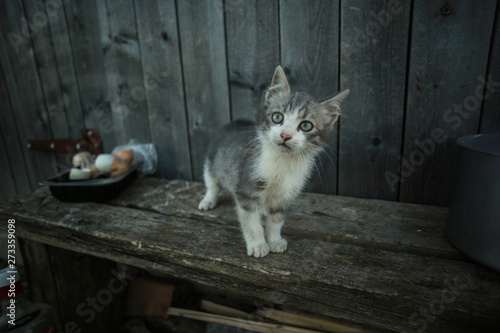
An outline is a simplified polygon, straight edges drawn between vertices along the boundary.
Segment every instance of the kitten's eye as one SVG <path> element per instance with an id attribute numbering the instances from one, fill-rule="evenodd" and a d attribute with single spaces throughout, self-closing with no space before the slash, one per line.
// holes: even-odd
<path id="1" fill-rule="evenodd" d="M 300 123 L 299 127 L 302 131 L 307 132 L 311 131 L 313 128 L 313 124 L 311 122 L 307 121 L 302 121 L 304 122 Z"/>
<path id="2" fill-rule="evenodd" d="M 284 117 L 281 113 L 277 112 L 276 112 L 274 113 L 273 113 L 271 118 L 274 123 L 278 124 L 283 122 Z"/>

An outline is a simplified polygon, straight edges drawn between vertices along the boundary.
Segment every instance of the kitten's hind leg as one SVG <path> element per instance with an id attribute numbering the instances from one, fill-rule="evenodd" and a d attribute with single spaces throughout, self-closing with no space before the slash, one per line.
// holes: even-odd
<path id="1" fill-rule="evenodd" d="M 206 187 L 206 194 L 202 200 L 199 204 L 199 210 L 209 210 L 215 208 L 218 198 L 220 188 L 216 180 L 209 170 L 207 165 L 205 165 L 204 175 L 204 179 Z"/>
<path id="2" fill-rule="evenodd" d="M 266 230 L 265 228 L 266 234 L 266 239 L 269 245 L 271 253 L 272 252 L 280 253 L 285 251 L 287 247 L 287 241 L 281 237 L 281 229 L 284 223 L 284 218 L 283 213 L 280 212 L 276 213 L 270 213 L 267 217 Z"/>

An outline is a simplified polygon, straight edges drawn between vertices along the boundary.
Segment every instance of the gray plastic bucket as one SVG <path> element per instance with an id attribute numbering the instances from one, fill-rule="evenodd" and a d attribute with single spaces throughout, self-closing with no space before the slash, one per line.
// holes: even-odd
<path id="1" fill-rule="evenodd" d="M 496 134 L 484 134 L 464 136 L 458 139 L 459 151 L 454 181 L 450 201 L 447 229 L 447 234 L 451 242 L 460 250 L 475 260 L 495 270 L 500 272 L 500 133 Z"/>

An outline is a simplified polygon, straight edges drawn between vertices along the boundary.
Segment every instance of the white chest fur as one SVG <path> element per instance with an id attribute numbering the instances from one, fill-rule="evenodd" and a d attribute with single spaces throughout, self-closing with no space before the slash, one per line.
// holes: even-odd
<path id="1" fill-rule="evenodd" d="M 261 196 L 263 203 L 269 206 L 281 206 L 285 205 L 299 194 L 305 182 L 313 162 L 313 156 L 301 156 L 294 154 L 281 153 L 271 147 L 265 147 L 262 151 L 256 167 L 257 176 L 264 179 L 267 185 Z"/>

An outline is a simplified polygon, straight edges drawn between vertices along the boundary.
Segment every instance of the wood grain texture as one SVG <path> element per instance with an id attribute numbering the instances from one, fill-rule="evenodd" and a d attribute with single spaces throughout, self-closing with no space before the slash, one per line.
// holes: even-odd
<path id="1" fill-rule="evenodd" d="M 280 64 L 279 47 L 278 0 L 258 1 L 254 0 L 250 1 L 231 0 L 225 2 L 226 25 L 228 66 L 230 85 L 232 119 L 254 119 L 261 105 L 263 94 L 270 84 L 275 68 Z"/>
<path id="2" fill-rule="evenodd" d="M 50 246 L 36 242 L 22 240 L 20 238 L 18 246 L 20 250 L 19 254 L 23 259 L 26 276 L 21 276 L 21 278 L 29 287 L 28 292 L 32 301 L 36 303 L 45 303 L 50 305 L 55 309 L 57 318 L 56 327 L 63 328 L 63 313 L 67 311 L 64 306 L 57 292 L 55 285 L 57 277 L 51 268 L 52 264 L 50 256 Z"/>
<path id="3" fill-rule="evenodd" d="M 58 61 L 55 50 L 59 49 L 60 45 L 55 46 L 56 39 L 64 39 L 64 36 L 53 36 L 50 27 L 50 20 L 55 21 L 53 25 L 64 24 L 64 10 L 62 5 L 50 7 L 48 12 L 46 7 L 39 6 L 39 1 L 29 0 L 23 0 L 27 17 L 35 21 L 35 17 L 47 17 L 36 25 L 37 30 L 36 35 L 32 40 L 33 47 L 36 60 L 37 69 L 40 79 L 41 86 L 43 90 L 43 99 L 47 106 L 47 111 L 52 133 L 55 138 L 78 138 L 80 135 L 80 129 L 84 127 L 80 106 L 78 101 L 76 105 L 66 105 L 65 102 L 70 102 L 69 96 L 63 96 L 65 91 L 58 67 Z M 73 73 L 65 70 L 62 75 L 69 75 L 69 81 Z M 71 101 L 75 103 L 76 95 Z"/>
<path id="4" fill-rule="evenodd" d="M 47 50 L 53 59 L 48 59 L 55 67 L 56 73 L 51 76 L 56 77 L 60 88 L 54 87 L 56 98 L 61 98 L 63 102 L 57 101 L 52 101 L 54 97 L 49 90 L 49 103 L 56 103 L 57 107 L 63 110 L 65 114 L 60 114 L 61 110 L 56 111 L 64 118 L 67 125 L 66 133 L 57 133 L 61 138 L 69 137 L 74 139 L 80 137 L 80 130 L 86 126 L 83 117 L 83 111 L 81 103 L 75 69 L 73 62 L 73 56 L 71 44 L 65 12 L 63 4 L 47 2 L 45 7 L 47 14 L 51 38 L 44 41 L 52 46 L 52 50 L 48 49 Z M 42 55 L 39 50 L 36 55 Z M 45 49 L 40 50 L 45 52 Z M 58 93 L 57 89 L 61 90 Z"/>
<path id="5" fill-rule="evenodd" d="M 19 237 L 144 268 L 151 269 L 204 284 L 285 305 L 330 316 L 344 323 L 356 323 L 366 328 L 394 331 L 415 331 L 423 328 L 421 311 L 436 311 L 432 321 L 424 321 L 427 332 L 472 332 L 490 330 L 496 325 L 500 288 L 498 274 L 468 260 L 458 253 L 447 241 L 441 226 L 445 225 L 446 209 L 385 201 L 310 194 L 297 206 L 308 208 L 290 212 L 284 233 L 290 244 L 284 254 L 273 254 L 261 259 L 246 256 L 245 248 L 232 204 L 225 202 L 211 212 L 198 212 L 195 205 L 202 195 L 199 190 L 203 184 L 190 182 L 143 179 L 137 181 L 117 199 L 107 204 L 83 203 L 67 204 L 52 198 L 46 188 L 0 207 L 0 216 L 17 218 Z"/>
<path id="6" fill-rule="evenodd" d="M 48 115 L 41 88 L 31 39 L 36 38 L 37 27 L 28 23 L 21 0 L 16 1 L 0 1 L 0 12 L 2 16 L 0 23 L 2 33 L 0 40 L 0 60 L 3 72 L 3 78 L 10 103 L 11 114 L 1 115 L 9 120 L 6 125 L 10 127 L 5 129 L 4 137 L 10 143 L 14 141 L 18 151 L 17 154 L 22 154 L 30 185 L 33 188 L 37 187 L 38 182 L 48 178 L 54 173 L 52 165 L 55 160 L 55 155 L 48 153 L 36 152 L 27 150 L 26 145 L 29 140 L 36 139 L 48 139 L 52 137 L 50 121 Z M 15 178 L 20 179 L 23 174 L 17 174 Z M 21 166 L 18 159 L 16 165 Z M 9 121 L 12 116 L 14 123 Z M 9 109 L 4 110 L 9 114 Z"/>
<path id="7" fill-rule="evenodd" d="M 351 94 L 343 104 L 343 113 L 326 150 L 319 158 L 308 191 L 442 205 L 446 205 L 457 151 L 455 139 L 463 135 L 500 131 L 498 56 L 500 51 L 499 14 L 498 3 L 490 0 L 474 2 L 463 0 L 429 2 L 381 0 L 359 1 L 255 0 L 177 1 L 100 0 L 76 1 L 0 0 L 0 94 L 0 129 L 2 133 L 5 165 L 0 168 L 9 174 L 2 187 L 0 197 L 8 198 L 14 193 L 25 193 L 69 164 L 70 154 L 55 155 L 24 149 L 28 140 L 67 137 L 76 138 L 83 127 L 98 129 L 102 134 L 106 153 L 131 138 L 155 144 L 159 160 L 157 175 L 164 178 L 202 179 L 202 167 L 210 137 L 232 119 L 253 117 L 277 64 L 284 66 L 293 89 L 305 91 L 320 99 L 333 96 L 337 91 L 350 88 Z"/>
<path id="8" fill-rule="evenodd" d="M 74 63 L 85 125 L 88 128 L 95 128 L 99 130 L 103 139 L 103 147 L 105 152 L 110 152 L 116 143 L 111 105 L 105 67 L 105 52 L 109 50 L 111 41 L 107 35 L 106 24 L 106 18 L 100 20 L 99 16 L 105 15 L 102 9 L 100 14 L 98 10 L 98 4 L 103 7 L 103 1 L 89 1 L 84 3 L 80 2 L 69 2 L 65 4 L 65 11 Z"/>
<path id="9" fill-rule="evenodd" d="M 280 27 L 281 63 L 290 79 L 291 88 L 308 93 L 318 99 L 323 100 L 336 94 L 339 89 L 339 4 L 338 0 L 321 2 L 297 1 L 281 0 L 279 4 L 280 16 Z M 335 125 L 335 129 L 325 152 L 320 156 L 317 169 L 308 186 L 308 190 L 317 192 L 333 194 L 337 193 L 337 145 L 338 125 Z"/>
<path id="10" fill-rule="evenodd" d="M 31 19 L 36 30 L 36 36 L 32 38 L 32 42 L 37 69 L 43 93 L 43 100 L 45 104 L 53 138 L 70 138 L 75 139 L 80 137 L 80 129 L 85 127 L 83 120 L 72 64 L 68 66 L 68 61 L 72 61 L 71 54 L 68 54 L 67 41 L 67 32 L 63 5 L 55 2 L 51 3 L 45 3 L 46 6 L 42 6 L 39 1 L 29 0 L 23 0 L 27 17 Z M 68 146 L 65 153 L 56 154 L 56 163 L 51 175 L 60 173 L 71 166 L 71 159 L 75 151 Z M 56 35 L 52 35 L 51 20 L 54 26 Z M 64 67 L 59 70 L 59 59 Z"/>
<path id="11" fill-rule="evenodd" d="M 447 205 L 454 167 L 458 149 L 453 140 L 461 136 L 476 133 L 479 123 L 480 103 L 475 94 L 476 89 L 482 85 L 479 78 L 485 75 L 494 16 L 491 6 L 491 1 L 474 1 L 451 1 L 415 2 L 412 29 L 406 117 L 403 158 L 406 162 L 401 164 L 400 200 L 404 201 Z M 438 143 L 433 138 L 432 132 L 438 130 L 446 140 Z"/>
<path id="12" fill-rule="evenodd" d="M 57 310 L 59 323 L 58 328 L 61 332 L 70 330 L 86 332 L 112 332 L 116 330 L 121 319 L 121 305 L 125 295 L 125 288 L 132 279 L 120 277 L 116 268 L 116 263 L 110 261 L 55 247 L 46 245 L 26 239 L 23 243 L 23 258 L 28 265 L 27 270 L 29 274 L 26 280 L 31 285 L 33 301 L 52 305 Z"/>
<path id="13" fill-rule="evenodd" d="M 339 195 L 396 200 L 398 196 L 398 186 L 392 188 L 386 183 L 385 171 L 397 169 L 399 162 L 397 156 L 401 153 L 404 111 L 405 91 L 401 88 L 405 85 L 410 5 L 410 1 L 401 1 L 396 5 L 390 1 L 381 0 L 368 3 L 361 1 L 342 2 L 341 11 L 341 88 L 350 88 L 350 94 L 343 105 L 344 114 L 341 118 L 339 134 Z"/>
<path id="14" fill-rule="evenodd" d="M 109 47 L 104 54 L 105 66 L 108 90 L 108 97 L 110 101 L 113 121 L 113 130 L 117 145 L 127 144 L 130 139 L 134 139 L 141 143 L 150 142 L 149 125 L 142 66 L 133 0 L 107 0 L 104 7 L 102 2 L 98 8 L 104 41 Z"/>
<path id="15" fill-rule="evenodd" d="M 7 201 L 11 197 L 15 196 L 17 193 L 14 181 L 14 173 L 11 171 L 10 166 L 9 159 L 7 155 L 6 150 L 5 140 L 2 133 L 0 133 L 0 173 L 3 175 L 0 180 L 0 187 L 3 191 L 0 191 L 0 201 Z"/>
<path id="16" fill-rule="evenodd" d="M 15 123 L 4 77 L 2 68 L 0 66 L 0 108 L 3 112 L 0 112 L 0 139 L 2 142 L 1 150 L 2 148 L 2 164 L 1 169 L 5 177 L 3 177 L 1 189 L 3 201 L 17 194 L 23 194 L 27 193 L 33 189 L 29 177 L 29 173 L 26 167 L 24 156 L 21 152 L 24 148 L 19 140 L 19 135 Z"/>
<path id="17" fill-rule="evenodd" d="M 106 260 L 50 246 L 48 247 L 50 259 L 50 267 L 52 275 L 57 278 L 52 286 L 64 306 L 61 309 L 61 320 L 67 326 L 69 322 L 73 322 L 84 332 L 115 332 L 121 319 L 121 310 L 122 302 L 125 296 L 125 288 L 131 280 L 119 276 L 116 269 L 116 263 Z M 41 276 L 44 270 L 36 272 Z"/>
<path id="18" fill-rule="evenodd" d="M 495 29 L 493 32 L 488 69 L 486 80 L 491 82 L 489 86 L 486 86 L 484 93 L 484 101 L 480 127 L 480 133 L 500 133 L 500 64 L 498 60 L 500 57 L 500 12 L 498 9 L 498 2 L 495 21 Z"/>
<path id="19" fill-rule="evenodd" d="M 151 139 L 155 144 L 158 155 L 158 169 L 156 174 L 160 177 L 169 178 L 192 179 L 189 143 L 183 85 L 179 34 L 177 29 L 176 6 L 174 0 L 155 2 L 135 1 L 135 10 L 137 18 L 137 24 L 146 98 L 148 110 Z"/>
<path id="20" fill-rule="evenodd" d="M 224 25 L 224 14 L 221 0 L 212 1 L 208 0 L 198 1 L 177 1 L 179 26 L 181 41 L 183 70 L 186 100 L 193 178 L 200 181 L 202 178 L 205 155 L 211 136 L 230 120 L 230 109 L 228 93 L 228 82 L 226 60 Z"/>
<path id="21" fill-rule="evenodd" d="M 297 236 L 306 235 L 343 242 L 355 243 L 363 245 L 373 244 L 388 249 L 394 246 L 404 247 L 406 252 L 429 255 L 437 257 L 463 259 L 462 255 L 443 237 L 447 212 L 445 208 L 410 204 L 397 204 L 387 201 L 353 198 L 338 196 L 334 197 L 320 194 L 304 193 L 295 202 L 287 214 L 285 232 L 296 232 Z M 169 181 L 147 178 L 142 180 L 123 192 L 118 199 L 110 201 L 109 204 L 121 207 L 131 207 L 167 215 L 178 215 L 239 226 L 231 197 L 223 197 L 220 205 L 216 210 L 205 212 L 195 209 L 205 193 L 203 184 L 177 180 Z M 392 230 L 389 235 L 386 230 Z"/>

